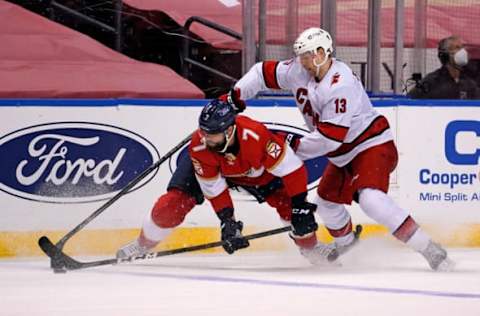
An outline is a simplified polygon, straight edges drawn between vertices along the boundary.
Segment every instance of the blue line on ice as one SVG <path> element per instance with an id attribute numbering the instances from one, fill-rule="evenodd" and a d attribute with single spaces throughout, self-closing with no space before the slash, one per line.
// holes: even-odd
<path id="1" fill-rule="evenodd" d="M 230 283 L 237 283 L 273 286 L 296 287 L 341 290 L 346 290 L 362 292 L 370 292 L 394 294 L 409 295 L 415 295 L 439 297 L 475 299 L 480 299 L 480 294 L 472 293 L 447 292 L 439 291 L 392 288 L 374 287 L 362 286 L 321 283 L 294 282 L 286 281 L 266 280 L 242 278 L 234 278 L 224 277 L 206 276 L 184 275 L 176 275 L 157 273 L 144 273 L 128 272 L 128 274 L 132 274 L 146 276 L 146 275 L 170 279 L 213 282 Z"/>

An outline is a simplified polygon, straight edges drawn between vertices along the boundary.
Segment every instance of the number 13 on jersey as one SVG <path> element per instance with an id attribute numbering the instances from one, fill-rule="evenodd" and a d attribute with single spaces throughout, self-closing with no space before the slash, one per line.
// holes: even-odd
<path id="1" fill-rule="evenodd" d="M 346 111 L 347 102 L 345 98 L 338 98 L 334 101 L 335 105 L 335 113 L 345 113 Z"/>

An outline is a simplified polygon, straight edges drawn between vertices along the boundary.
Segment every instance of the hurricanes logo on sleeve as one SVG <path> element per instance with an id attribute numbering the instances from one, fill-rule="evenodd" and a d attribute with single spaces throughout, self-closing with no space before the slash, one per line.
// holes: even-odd
<path id="1" fill-rule="evenodd" d="M 277 159 L 280 155 L 282 151 L 282 150 L 281 146 L 274 142 L 270 141 L 267 146 L 267 153 L 272 157 L 275 159 Z"/>
<path id="2" fill-rule="evenodd" d="M 197 160 L 193 158 L 192 159 L 192 163 L 195 171 L 198 175 L 202 176 L 204 173 L 203 168 L 201 166 L 200 162 Z"/>
<path id="3" fill-rule="evenodd" d="M 332 86 L 337 83 L 338 83 L 340 78 L 340 74 L 339 73 L 335 73 L 332 77 L 331 86 Z"/>

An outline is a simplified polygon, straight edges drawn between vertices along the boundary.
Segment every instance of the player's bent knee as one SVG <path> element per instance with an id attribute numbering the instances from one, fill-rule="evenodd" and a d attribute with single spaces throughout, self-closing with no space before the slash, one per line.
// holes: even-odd
<path id="1" fill-rule="evenodd" d="M 364 188 L 359 191 L 359 205 L 367 214 L 380 207 L 386 204 L 390 204 L 390 201 L 388 197 L 384 192 L 377 189 L 368 188 Z"/>
<path id="2" fill-rule="evenodd" d="M 314 197 L 312 202 L 316 204 L 318 208 L 321 208 L 327 210 L 335 209 L 342 205 L 334 202 L 330 202 L 330 201 L 324 199 L 317 194 Z"/>
<path id="3" fill-rule="evenodd" d="M 375 221 L 388 227 L 391 232 L 395 231 L 405 220 L 409 215 L 407 211 L 397 206 L 393 200 L 384 192 L 377 189 L 366 188 L 359 191 L 359 203 L 361 208 L 365 213 L 366 215 L 375 220 Z"/>
<path id="4" fill-rule="evenodd" d="M 172 228 L 181 224 L 186 216 L 196 204 L 195 198 L 180 190 L 176 189 L 171 189 L 159 198 L 152 209 L 151 216 L 154 223 L 162 228 Z"/>
<path id="5" fill-rule="evenodd" d="M 322 198 L 317 194 L 313 201 L 317 206 L 316 212 L 322 219 L 327 227 L 334 229 L 338 229 L 344 227 L 350 220 L 350 215 L 343 204 L 336 203 L 328 201 Z"/>

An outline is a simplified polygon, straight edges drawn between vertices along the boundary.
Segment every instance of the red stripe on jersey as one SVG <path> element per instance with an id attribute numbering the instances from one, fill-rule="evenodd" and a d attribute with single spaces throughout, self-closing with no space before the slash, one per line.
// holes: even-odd
<path id="1" fill-rule="evenodd" d="M 281 89 L 278 83 L 277 79 L 276 70 L 279 63 L 278 61 L 264 61 L 262 64 L 262 71 L 265 83 L 268 88 L 275 89 Z"/>
<path id="2" fill-rule="evenodd" d="M 225 208 L 233 208 L 233 203 L 231 199 L 231 197 L 227 188 L 219 195 L 213 198 L 209 199 L 216 213 L 217 212 L 218 212 Z"/>
<path id="3" fill-rule="evenodd" d="M 348 127 L 337 125 L 327 122 L 318 122 L 317 127 L 318 131 L 325 137 L 338 142 L 343 142 L 344 139 L 348 131 Z"/>
<path id="4" fill-rule="evenodd" d="M 381 134 L 388 129 L 389 129 L 389 125 L 387 119 L 383 116 L 379 116 L 374 119 L 368 127 L 354 140 L 350 143 L 346 143 L 342 144 L 339 148 L 334 151 L 326 155 L 329 157 L 335 157 L 343 155 L 351 151 L 357 146 L 362 143 L 368 140 Z"/>

